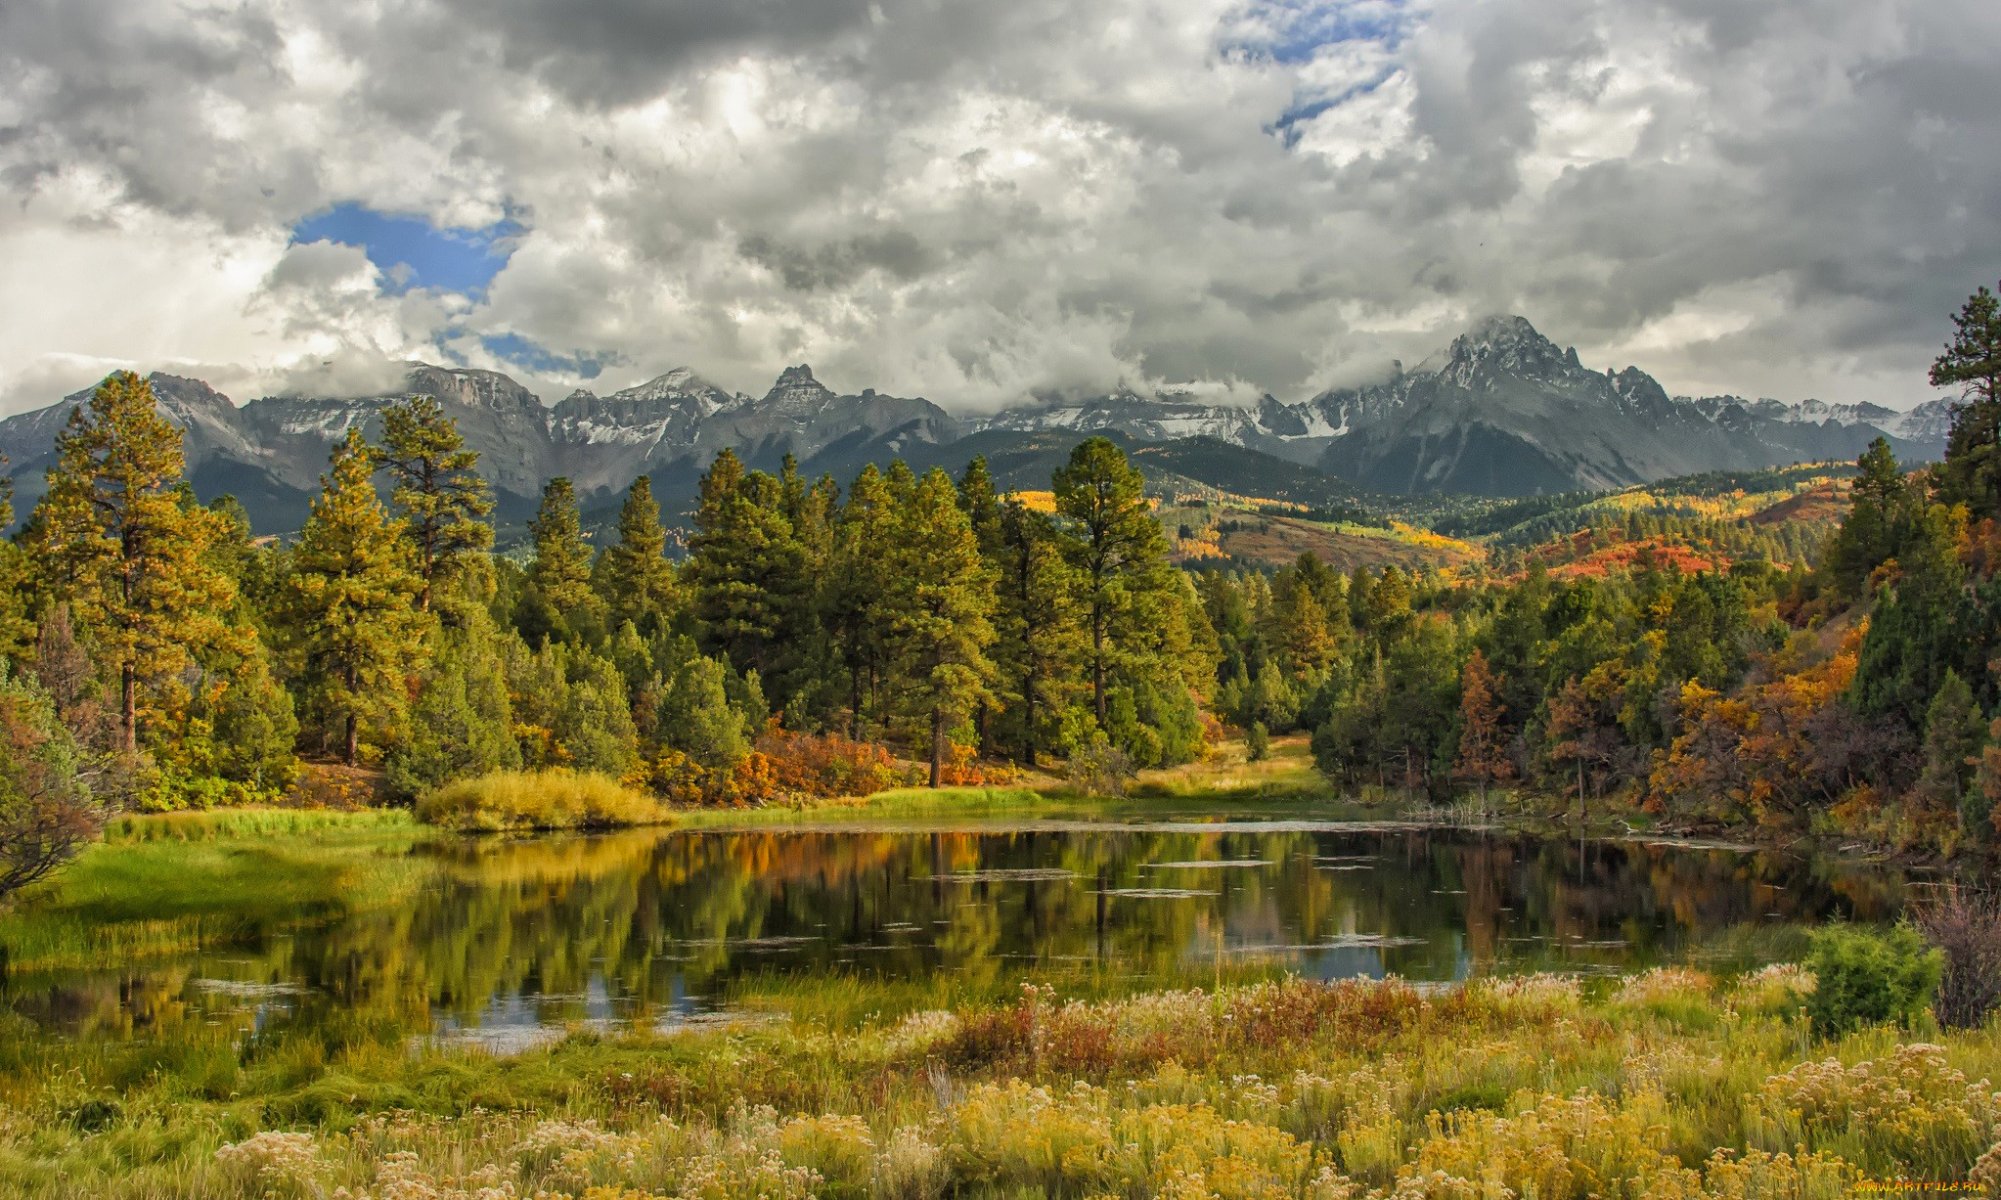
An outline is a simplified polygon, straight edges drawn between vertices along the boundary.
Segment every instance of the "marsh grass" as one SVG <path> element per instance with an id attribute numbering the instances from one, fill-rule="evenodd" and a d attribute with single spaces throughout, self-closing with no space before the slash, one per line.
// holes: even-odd
<path id="1" fill-rule="evenodd" d="M 237 810 L 122 818 L 107 829 L 107 841 L 94 846 L 60 874 L 19 896 L 0 915 L 0 940 L 11 972 L 98 966 L 105 962 L 188 953 L 212 946 L 240 944 L 293 922 L 319 919 L 369 906 L 397 904 L 436 872 L 435 865 L 409 852 L 421 832 L 406 813 Z"/>
<path id="2" fill-rule="evenodd" d="M 421 821 L 452 830 L 481 832 L 606 829 L 667 823 L 673 818 L 670 808 L 658 798 L 604 776 L 558 768 L 529 771 L 505 771 L 446 784 L 419 798 L 415 813 Z"/>
<path id="3" fill-rule="evenodd" d="M 326 1197 L 470 1200 L 477 1196 L 764 1197 L 1392 1197 L 1839 1198 L 1867 1177 L 1991 1181 L 2000 1108 L 2001 1032 L 1864 1029 L 1834 1042 L 1806 1043 L 1791 1003 L 1808 981 L 1792 967 L 1737 981 L 1679 968 L 1590 989 L 1561 976 L 1481 982 L 1429 996 L 1401 983 L 1283 981 L 1088 999 L 1034 986 L 1006 996 L 795 990 L 790 1020 L 678 1036 L 582 1034 L 512 1058 L 419 1044 L 363 1020 L 309 1029 L 272 1028 L 242 1043 L 198 1027 L 146 1042 L 73 1042 L 0 1015 L 0 1194 L 23 1197 Z"/>
<path id="4" fill-rule="evenodd" d="M 183 842 L 294 835 L 335 836 L 346 840 L 358 835 L 405 832 L 413 826 L 413 817 L 407 810 L 389 809 L 344 811 L 321 809 L 242 808 L 186 811 L 117 817 L 106 824 L 103 841 L 112 844 L 176 841 Z"/>

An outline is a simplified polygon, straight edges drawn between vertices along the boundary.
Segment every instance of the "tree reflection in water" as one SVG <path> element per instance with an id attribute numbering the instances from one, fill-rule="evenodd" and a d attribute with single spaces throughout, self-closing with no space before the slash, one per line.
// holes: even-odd
<path id="1" fill-rule="evenodd" d="M 422 845 L 436 876 L 412 903 L 266 936 L 255 946 L 8 981 L 13 1007 L 49 1025 L 102 1035 L 138 1034 L 194 1020 L 257 1027 L 358 1019 L 416 1033 L 495 1026 L 560 1027 L 579 1021 L 650 1022 L 711 1007 L 746 989 L 814 979 L 913 981 L 948 971 L 970 987 L 1080 971 L 1112 986 L 1188 986 L 1249 963 L 1325 978 L 1389 974 L 1438 982 L 1498 969 L 1610 970 L 1727 948 L 1754 957 L 1774 940 L 1758 932 L 1839 915 L 1874 921 L 1896 914 L 1904 883 L 1888 871 L 1773 854 L 1631 842 L 1541 840 L 1451 829 L 1184 827 L 1099 825 L 1044 829 L 834 830 L 627 833 L 610 836 L 445 841 Z"/>

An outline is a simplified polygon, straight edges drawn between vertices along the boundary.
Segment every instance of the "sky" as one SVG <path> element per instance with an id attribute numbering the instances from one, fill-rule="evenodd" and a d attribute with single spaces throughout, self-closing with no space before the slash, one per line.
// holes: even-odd
<path id="1" fill-rule="evenodd" d="M 580 384 L 605 392 L 687 364 L 725 388 L 762 393 L 783 366 L 805 362 L 834 387 L 926 396 L 958 412 L 992 411 L 1031 397 L 1200 381 L 1216 394 L 1295 400 L 1423 358 L 1482 315 L 1517 312 L 1595 367 L 1642 366 L 1675 392 L 1910 405 L 1933 396 L 1923 377 L 1965 295 L 2001 274 L 2001 7 L 1990 0 L 396 0 L 8 0 L 0 25 L 0 413 L 40 407 L 120 366 L 198 376 L 233 396 L 380 392 L 410 359 L 507 370 L 553 401 Z"/>

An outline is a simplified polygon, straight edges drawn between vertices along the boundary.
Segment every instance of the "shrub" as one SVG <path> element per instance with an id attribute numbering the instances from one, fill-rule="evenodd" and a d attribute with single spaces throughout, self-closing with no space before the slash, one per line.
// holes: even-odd
<path id="1" fill-rule="evenodd" d="M 451 829 L 489 831 L 514 830 L 596 829 L 655 823 L 667 820 L 668 810 L 658 799 L 606 777 L 560 769 L 532 771 L 505 771 L 451 783 L 428 792 L 415 807 L 419 820 Z"/>
<path id="2" fill-rule="evenodd" d="M 1880 933 L 1836 923 L 1814 933 L 1808 963 L 1818 982 L 1806 1005 L 1819 1032 L 1835 1037 L 1867 1024 L 1911 1021 L 1928 1006 L 1940 979 L 1943 963 L 1939 951 L 1929 949 L 1916 931 L 1906 924 Z"/>
<path id="3" fill-rule="evenodd" d="M 774 723 L 758 738 L 757 749 L 769 760 L 776 793 L 825 798 L 869 795 L 898 785 L 903 777 L 894 758 L 879 744 L 851 739 L 837 733 L 809 734 L 784 731 Z"/>
<path id="4" fill-rule="evenodd" d="M 1115 745 L 1101 732 L 1094 732 L 1089 741 L 1074 752 L 1069 761 L 1067 775 L 1069 782 L 1084 794 L 1097 796 L 1123 796 L 1135 772 L 1132 757 Z"/>
<path id="5" fill-rule="evenodd" d="M 1943 975 L 1932 1011 L 1941 1026 L 1949 1028 L 1979 1028 L 2001 998 L 2001 907 L 1992 896 L 1970 895 L 1954 889 L 1940 901 L 1922 910 L 1915 919 L 1920 932 L 1944 954 Z"/>
<path id="6" fill-rule="evenodd" d="M 1249 728 L 1246 737 L 1246 749 L 1248 761 L 1261 762 L 1270 755 L 1270 743 L 1269 734 L 1264 724 L 1260 721 L 1253 721 Z"/>
<path id="7" fill-rule="evenodd" d="M 43 688 L 21 679 L 8 679 L 0 665 L 0 898 L 41 878 L 80 852 L 100 832 L 103 808 L 85 781 L 79 751 Z"/>

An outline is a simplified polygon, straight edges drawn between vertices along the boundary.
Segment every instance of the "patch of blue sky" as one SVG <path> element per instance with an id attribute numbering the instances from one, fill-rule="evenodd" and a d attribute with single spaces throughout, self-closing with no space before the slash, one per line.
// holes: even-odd
<path id="1" fill-rule="evenodd" d="M 597 378 L 607 365 L 615 365 L 621 359 L 616 353 L 607 352 L 559 354 L 518 333 L 509 332 L 496 335 L 482 335 L 479 342 L 487 352 L 512 365 L 535 373 L 547 375 L 573 375 L 587 380 Z"/>
<path id="2" fill-rule="evenodd" d="M 438 228 L 422 217 L 381 212 L 358 203 L 345 202 L 300 221 L 293 230 L 293 242 L 329 241 L 361 248 L 383 276 L 383 290 L 393 295 L 417 288 L 479 296 L 507 262 L 524 227 L 510 217 L 484 229 Z"/>
<path id="3" fill-rule="evenodd" d="M 1259 34 L 1237 38 L 1226 49 L 1260 55 L 1283 64 L 1309 63 L 1322 47 L 1344 42 L 1369 41 L 1395 49 L 1415 25 L 1419 16 L 1405 0 L 1250 0 L 1239 28 L 1257 29 Z"/>
<path id="4" fill-rule="evenodd" d="M 1265 133 L 1280 137 L 1288 148 L 1297 144 L 1305 126 L 1324 113 L 1353 99 L 1374 92 L 1394 76 L 1395 68 L 1387 68 L 1371 78 L 1331 95 L 1296 96 L 1293 103 L 1284 110 L 1275 121 L 1265 127 Z"/>

